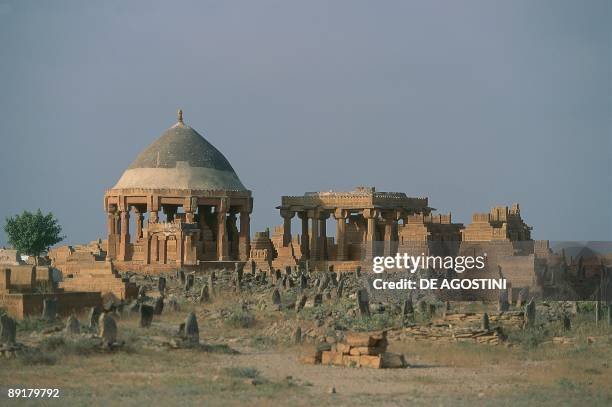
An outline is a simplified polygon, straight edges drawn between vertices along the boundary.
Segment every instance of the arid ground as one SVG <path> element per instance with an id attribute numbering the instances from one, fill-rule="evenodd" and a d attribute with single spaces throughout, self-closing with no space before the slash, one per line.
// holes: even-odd
<path id="1" fill-rule="evenodd" d="M 86 315 L 79 315 L 85 333 L 75 337 L 62 333 L 63 322 L 47 323 L 34 318 L 19 323 L 17 340 L 33 350 L 0 362 L 0 405 L 34 405 L 49 404 L 80 405 L 315 405 L 513 405 L 563 405 L 608 406 L 612 404 L 612 352 L 611 331 L 605 323 L 595 326 L 588 314 L 574 317 L 572 330 L 561 334 L 573 340 L 566 344 L 552 343 L 552 337 L 561 335 L 557 325 L 531 332 L 509 332 L 507 341 L 498 345 L 467 343 L 433 343 L 428 341 L 390 340 L 389 350 L 404 354 L 410 366 L 402 369 L 373 369 L 300 364 L 299 355 L 312 354 L 316 341 L 305 340 L 303 344 L 293 344 L 291 333 L 297 324 L 305 333 L 311 331 L 318 314 L 310 307 L 299 315 L 292 309 L 277 310 L 269 306 L 269 293 L 239 295 L 229 292 L 210 303 L 200 304 L 195 299 L 183 298 L 177 309 L 166 308 L 161 316 L 156 316 L 150 328 L 139 328 L 139 315 L 125 311 L 116 316 L 120 340 L 125 344 L 112 352 L 92 345 L 93 332 L 86 329 Z M 195 311 L 198 318 L 201 346 L 196 349 L 184 348 L 176 339 L 178 327 L 189 311 Z M 60 388 L 60 400 L 8 399 L 6 388 Z M 370 328 L 393 328 L 393 319 L 372 318 Z M 321 308 L 327 316 L 324 326 L 333 324 L 334 313 L 328 311 L 341 305 L 325 304 Z M 246 312 L 242 300 L 249 304 Z"/>

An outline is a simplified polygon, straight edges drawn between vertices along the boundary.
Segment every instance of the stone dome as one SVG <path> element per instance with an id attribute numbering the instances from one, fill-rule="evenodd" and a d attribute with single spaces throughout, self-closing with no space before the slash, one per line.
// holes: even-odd
<path id="1" fill-rule="evenodd" d="M 178 122 L 166 131 L 156 140 L 141 152 L 122 175 L 113 189 L 180 189 L 226 191 L 247 191 L 243 185 L 229 162 L 222 153 L 211 144 L 195 130 L 183 122 L 182 111 L 179 110 Z"/>

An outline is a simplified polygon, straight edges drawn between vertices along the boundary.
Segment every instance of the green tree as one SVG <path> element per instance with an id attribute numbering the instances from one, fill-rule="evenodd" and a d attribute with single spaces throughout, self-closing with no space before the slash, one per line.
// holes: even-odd
<path id="1" fill-rule="evenodd" d="M 38 256 L 49 249 L 53 245 L 57 244 L 65 238 L 61 234 L 62 228 L 51 212 L 44 216 L 39 208 L 35 214 L 28 211 L 23 211 L 22 215 L 17 215 L 6 219 L 4 230 L 7 234 L 9 243 L 20 252 L 34 257 L 37 265 L 38 263 Z"/>

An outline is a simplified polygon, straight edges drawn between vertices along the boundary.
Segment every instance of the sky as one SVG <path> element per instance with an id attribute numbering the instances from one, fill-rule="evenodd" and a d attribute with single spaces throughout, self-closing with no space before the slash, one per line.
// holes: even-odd
<path id="1" fill-rule="evenodd" d="M 612 2 L 608 1 L 287 1 L 14 1 L 0 0 L 0 219 L 37 208 L 55 213 L 70 244 L 105 238 L 104 191 L 112 187 L 137 154 L 176 122 L 176 109 L 183 108 L 185 121 L 223 152 L 254 197 L 251 232 L 282 223 L 276 208 L 282 195 L 298 195 L 307 191 L 350 190 L 359 185 L 370 185 L 381 191 L 400 191 L 412 196 L 428 196 L 429 205 L 467 225 L 473 212 L 487 212 L 491 206 L 520 203 L 523 217 L 533 228 L 533 238 L 556 240 L 612 240 Z M 6 236 L 0 231 L 0 245 L 6 244 Z"/>

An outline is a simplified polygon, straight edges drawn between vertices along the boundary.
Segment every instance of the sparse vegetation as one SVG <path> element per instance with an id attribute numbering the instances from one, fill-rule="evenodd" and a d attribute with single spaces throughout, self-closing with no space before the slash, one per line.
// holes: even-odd
<path id="1" fill-rule="evenodd" d="M 229 315 L 224 321 L 225 325 L 234 328 L 252 328 L 255 324 L 255 316 L 251 313 L 247 311 L 239 310 L 232 310 Z"/>

